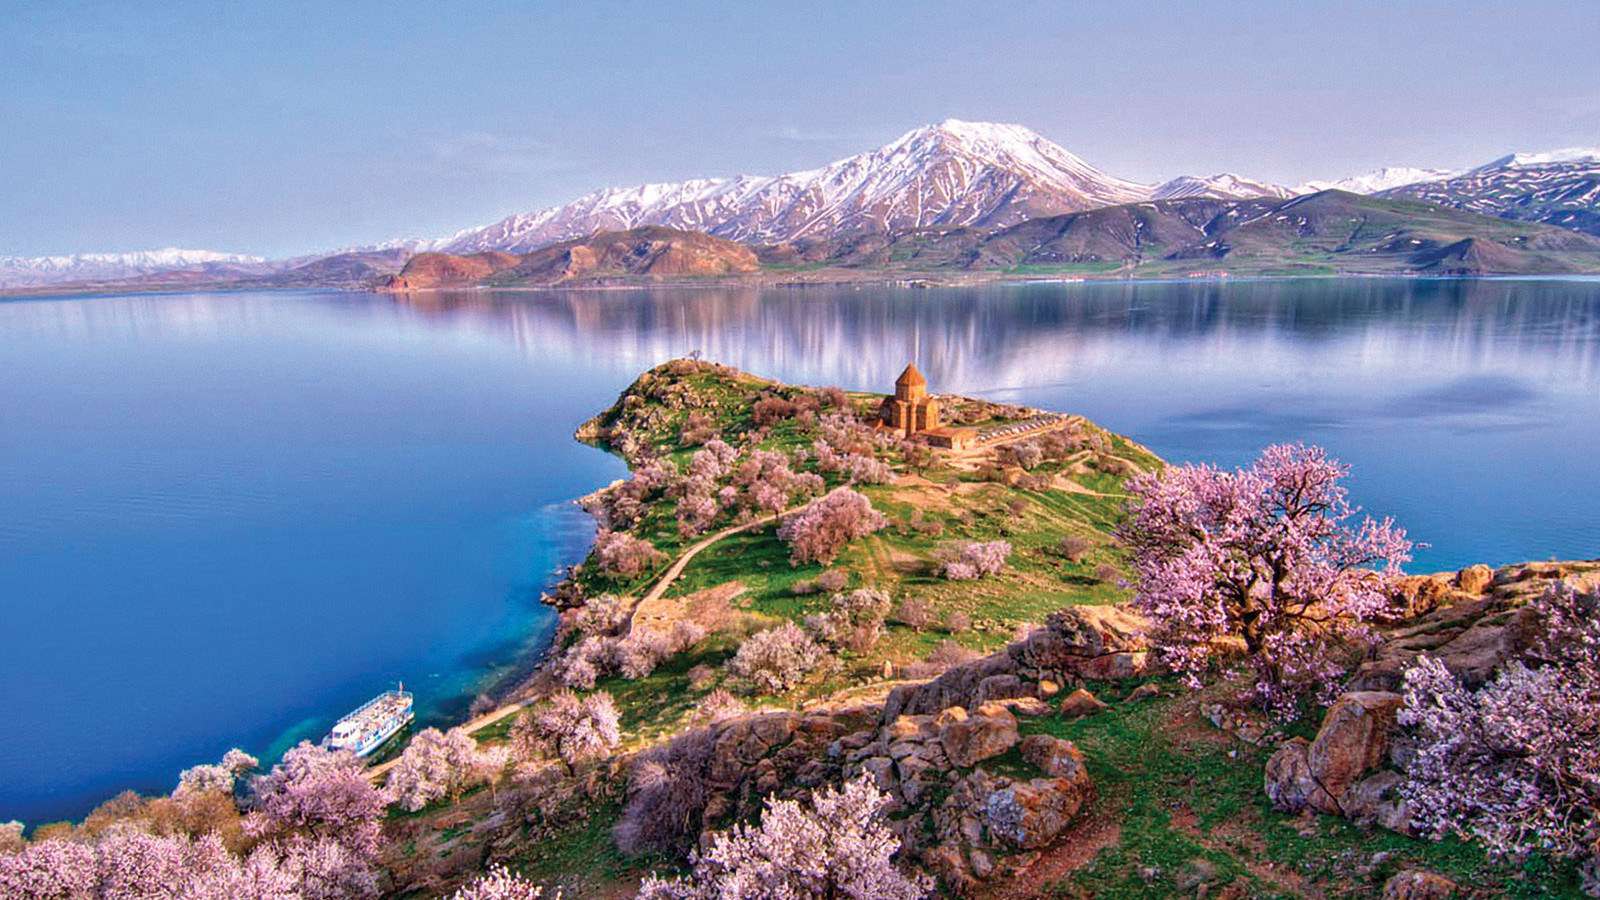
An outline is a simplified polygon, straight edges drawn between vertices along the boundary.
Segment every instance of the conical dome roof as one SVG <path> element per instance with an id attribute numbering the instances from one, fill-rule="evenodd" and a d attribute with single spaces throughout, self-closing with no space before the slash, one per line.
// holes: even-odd
<path id="1" fill-rule="evenodd" d="M 927 382 L 925 378 L 915 366 L 914 363 L 908 365 L 895 382 L 896 387 L 926 386 Z"/>

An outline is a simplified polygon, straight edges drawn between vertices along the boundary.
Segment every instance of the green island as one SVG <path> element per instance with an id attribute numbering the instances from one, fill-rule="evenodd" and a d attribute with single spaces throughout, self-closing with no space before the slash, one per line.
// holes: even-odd
<path id="1" fill-rule="evenodd" d="M 647 568 L 628 575 L 607 572 L 597 550 L 552 598 L 574 617 L 593 597 L 621 597 L 633 620 L 694 621 L 705 634 L 640 677 L 601 675 L 590 690 L 614 696 L 624 736 L 609 756 L 533 789 L 509 824 L 504 785 L 498 801 L 483 789 L 390 823 L 406 836 L 390 870 L 419 872 L 420 898 L 496 858 L 569 898 L 631 896 L 643 876 L 684 870 L 683 852 L 624 853 L 616 834 L 629 801 L 628 760 L 646 758 L 686 734 L 711 732 L 739 771 L 692 825 L 709 830 L 755 820 L 763 793 L 804 794 L 810 755 L 827 758 L 829 743 L 860 744 L 901 689 L 1002 657 L 1062 609 L 1088 613 L 1050 626 L 1101 625 L 1099 676 L 1025 682 L 1018 694 L 1042 699 L 1045 709 L 1018 701 L 1013 744 L 968 768 L 955 765 L 895 818 L 916 819 L 928 843 L 938 839 L 930 807 L 953 794 L 948 782 L 977 773 L 1023 781 L 1043 774 L 1022 747 L 1033 734 L 1063 739 L 1080 749 L 1091 788 L 1046 846 L 979 851 L 981 874 L 967 861 L 922 863 L 941 875 L 940 896 L 1104 898 L 1169 897 L 1376 897 L 1395 874 L 1424 871 L 1463 885 L 1493 885 L 1495 897 L 1582 897 L 1572 866 L 1537 857 L 1513 864 L 1457 839 L 1427 840 L 1312 810 L 1282 813 L 1262 786 L 1278 737 L 1271 720 L 1229 706 L 1236 686 L 1224 683 L 1194 691 L 1114 646 L 1137 647 L 1125 609 L 1128 555 L 1114 532 L 1124 515 L 1126 479 L 1165 465 L 1148 448 L 1072 415 L 1049 438 L 955 454 L 890 439 L 863 450 L 892 469 L 881 484 L 824 469 L 809 450 L 844 416 L 871 423 L 884 395 L 785 385 L 708 362 L 682 359 L 651 369 L 577 433 L 580 439 L 623 456 L 635 472 L 661 460 L 686 473 L 707 441 L 800 457 L 830 490 L 848 483 L 888 520 L 885 528 L 848 543 L 831 562 L 794 563 L 773 522 L 720 519 L 691 533 L 679 527 L 683 497 L 645 493 L 625 530 L 657 551 Z M 748 634 L 827 613 L 831 594 L 874 588 L 894 601 L 876 641 L 838 648 L 833 659 L 787 690 L 752 695 L 735 687 L 727 665 Z M 1551 564 L 1407 579 L 1406 592 L 1434 597 L 1438 620 L 1424 627 L 1443 645 L 1560 578 L 1600 569 L 1590 564 Z M 967 581 L 941 578 L 938 567 L 954 544 L 993 541 L 1012 545 L 1006 566 L 993 575 Z M 946 420 L 981 431 L 1037 416 L 1039 411 L 963 397 L 938 397 Z M 627 605 L 651 592 L 681 555 L 719 533 L 695 555 L 648 609 Z M 633 493 L 623 481 L 586 500 L 604 522 L 620 496 Z M 512 718 L 504 717 L 475 734 L 485 744 L 509 739 Z M 525 689 L 524 701 L 560 688 L 549 667 Z M 1287 735 L 1316 738 L 1319 722 L 1308 718 L 1288 727 Z M 734 708 L 707 711 L 707 699 L 728 689 Z M 1497 594 L 1490 613 L 1466 599 Z M 559 641 L 570 649 L 582 634 L 568 627 Z"/>
<path id="2" fill-rule="evenodd" d="M 1590 858 L 1561 848 L 1496 854 L 1483 842 L 1419 829 L 1403 770 L 1429 749 L 1405 715 L 1412 669 L 1436 660 L 1444 678 L 1479 686 L 1538 657 L 1554 673 L 1563 662 L 1537 634 L 1558 631 L 1560 609 L 1592 611 L 1600 563 L 1544 563 L 1387 578 L 1353 566 L 1315 591 L 1364 591 L 1383 606 L 1374 629 L 1341 631 L 1339 678 L 1314 668 L 1291 699 L 1262 694 L 1249 665 L 1278 653 L 1277 686 L 1292 685 L 1292 652 L 1239 652 L 1264 638 L 1246 628 L 1206 637 L 1232 654 L 1197 680 L 1157 646 L 1132 589 L 1159 591 L 1139 561 L 1163 526 L 1147 517 L 1158 485 L 1186 476 L 1193 491 L 1250 483 L 1251 474 L 1169 466 L 1145 447 L 1072 414 L 934 393 L 910 365 L 888 395 L 782 384 L 699 359 L 676 359 L 645 372 L 576 436 L 627 461 L 631 475 L 581 500 L 600 526 L 593 549 L 545 599 L 562 613 L 546 660 L 490 709 L 449 732 L 424 729 L 398 757 L 366 770 L 307 744 L 241 792 L 234 778 L 256 762 L 242 755 L 187 771 L 172 797 L 118 796 L 79 824 L 41 825 L 31 842 L 104 840 L 128 823 L 158 835 L 216 835 L 228 850 L 307 872 L 315 859 L 339 861 L 346 896 L 493 898 L 719 897 L 705 861 L 731 834 L 753 841 L 784 812 L 866 795 L 870 810 L 830 836 L 862 855 L 859 827 L 885 840 L 865 867 L 880 887 L 820 887 L 804 896 L 1034 898 L 1580 898 L 1594 884 Z M 794 858 L 764 862 L 783 872 L 845 850 L 787 836 L 773 846 Z M 1278 449 L 1290 471 L 1343 473 L 1305 448 Z M 1591 820 L 1567 814 L 1580 843 Z M 1382 544 L 1384 525 L 1358 539 Z"/>

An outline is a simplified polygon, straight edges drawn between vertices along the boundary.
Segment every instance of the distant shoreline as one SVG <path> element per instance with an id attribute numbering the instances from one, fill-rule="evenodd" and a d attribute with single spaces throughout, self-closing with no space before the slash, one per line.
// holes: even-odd
<path id="1" fill-rule="evenodd" d="M 50 300 L 109 297 L 170 296 L 189 294 L 248 294 L 295 293 L 366 294 L 377 296 L 431 296 L 448 294 L 613 293 L 652 290 L 723 289 L 892 288 L 911 290 L 932 290 L 992 286 L 1062 286 L 1128 284 L 1208 284 L 1344 280 L 1463 281 L 1526 281 L 1589 282 L 1600 281 L 1600 274 L 1549 273 L 1465 274 L 1379 273 L 1244 274 L 1209 277 L 1167 276 L 1028 276 L 998 273 L 943 280 L 935 278 L 845 278 L 829 280 L 779 280 L 740 278 L 679 279 L 515 286 L 481 286 L 435 287 L 398 290 L 367 286 L 293 286 L 228 284 L 146 287 L 109 285 L 86 289 L 81 286 L 26 288 L 0 288 L 0 300 Z"/>

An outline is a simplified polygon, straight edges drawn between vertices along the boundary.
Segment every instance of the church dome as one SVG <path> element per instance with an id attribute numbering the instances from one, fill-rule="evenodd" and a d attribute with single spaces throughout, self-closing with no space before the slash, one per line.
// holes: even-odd
<path id="1" fill-rule="evenodd" d="M 926 386 L 927 382 L 925 378 L 915 366 L 914 364 L 909 364 L 900 375 L 895 382 L 896 387 Z"/>

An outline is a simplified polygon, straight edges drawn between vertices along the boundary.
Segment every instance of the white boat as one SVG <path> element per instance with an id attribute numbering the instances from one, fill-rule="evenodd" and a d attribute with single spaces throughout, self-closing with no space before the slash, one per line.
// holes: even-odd
<path id="1" fill-rule="evenodd" d="M 389 738 L 415 720 L 413 695 L 404 691 L 403 684 L 396 690 L 386 691 L 339 719 L 324 742 L 331 749 L 352 751 L 357 757 L 365 757 L 383 745 Z"/>

